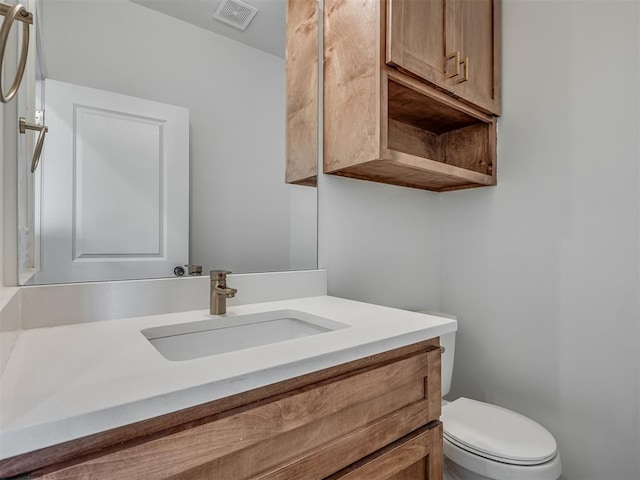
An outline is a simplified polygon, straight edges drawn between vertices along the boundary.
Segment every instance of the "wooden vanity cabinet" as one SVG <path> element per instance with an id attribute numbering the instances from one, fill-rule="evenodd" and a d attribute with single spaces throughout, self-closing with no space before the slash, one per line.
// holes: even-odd
<path id="1" fill-rule="evenodd" d="M 443 459 L 442 424 L 423 427 L 360 461 L 327 478 L 327 480 L 425 480 L 442 479 L 443 471 Z"/>
<path id="2" fill-rule="evenodd" d="M 439 421 L 441 400 L 440 383 L 440 350 L 437 338 L 427 341 L 358 360 L 179 412 L 0 462 L 0 476 L 30 472 L 33 478 L 56 479 L 212 479 L 231 480 L 254 479 L 284 480 L 355 479 L 442 479 L 442 429 Z"/>
<path id="3" fill-rule="evenodd" d="M 324 171 L 331 174 L 436 191 L 452 190 L 496 184 L 496 117 L 492 114 L 499 113 L 498 38 L 499 0 L 371 0 L 355 2 L 340 0 L 324 0 Z M 448 61 L 450 49 L 456 49 Z"/>

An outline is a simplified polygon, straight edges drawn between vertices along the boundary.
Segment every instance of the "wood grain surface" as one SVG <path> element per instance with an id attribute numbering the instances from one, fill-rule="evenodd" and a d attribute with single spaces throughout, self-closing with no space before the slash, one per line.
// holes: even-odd
<path id="1" fill-rule="evenodd" d="M 315 186 L 317 178 L 318 124 L 318 12 L 316 0 L 287 0 L 286 29 L 286 56 L 285 60 L 286 80 L 286 183 Z"/>
<path id="2" fill-rule="evenodd" d="M 434 424 L 423 427 L 351 466 L 327 478 L 327 480 L 382 480 L 407 478 L 408 474 L 415 475 L 410 480 L 442 480 L 442 425 L 439 421 Z"/>

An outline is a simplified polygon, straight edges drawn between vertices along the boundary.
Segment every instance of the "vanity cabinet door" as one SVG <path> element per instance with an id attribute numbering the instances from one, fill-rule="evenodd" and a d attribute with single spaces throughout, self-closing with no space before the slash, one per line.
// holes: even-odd
<path id="1" fill-rule="evenodd" d="M 372 479 L 381 480 L 442 480 L 443 456 L 442 423 L 438 422 L 436 424 L 423 427 L 375 453 L 325 479 L 326 480 L 368 480 Z"/>
<path id="2" fill-rule="evenodd" d="M 499 85 L 500 53 L 500 0 L 387 0 L 386 63 L 423 80 L 491 114 L 500 115 Z"/>

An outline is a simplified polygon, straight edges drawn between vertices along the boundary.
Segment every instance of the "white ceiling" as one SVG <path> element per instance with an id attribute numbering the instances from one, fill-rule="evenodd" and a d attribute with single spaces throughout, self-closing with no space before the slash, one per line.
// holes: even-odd
<path id="1" fill-rule="evenodd" d="M 258 12 L 252 21 L 244 32 L 212 18 L 221 0 L 130 0 L 133 2 L 192 24 L 283 58 L 285 57 L 285 26 L 286 0 L 243 0 L 244 2 L 257 8 Z"/>

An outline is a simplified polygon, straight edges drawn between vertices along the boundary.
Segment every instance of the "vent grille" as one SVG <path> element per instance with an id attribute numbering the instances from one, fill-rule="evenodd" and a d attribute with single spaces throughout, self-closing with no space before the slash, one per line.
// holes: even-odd
<path id="1" fill-rule="evenodd" d="M 243 31 L 244 31 L 255 16 L 259 9 L 239 0 L 221 0 L 221 1 L 216 11 L 213 16 L 214 19 L 225 23 Z"/>

